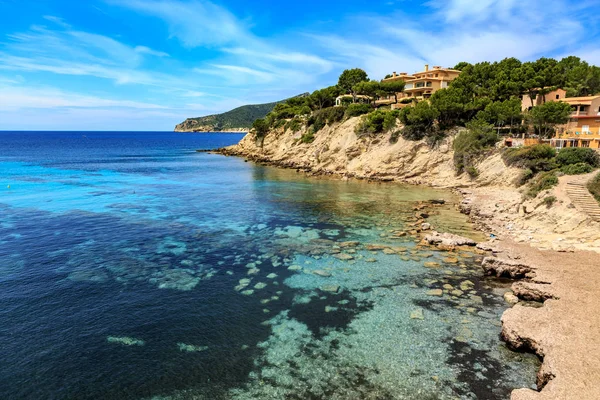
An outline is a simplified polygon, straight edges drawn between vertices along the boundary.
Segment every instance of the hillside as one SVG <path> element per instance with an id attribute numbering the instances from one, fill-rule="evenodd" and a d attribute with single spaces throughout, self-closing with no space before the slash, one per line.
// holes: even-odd
<path id="1" fill-rule="evenodd" d="M 221 114 L 216 114 L 194 118 L 189 118 L 175 127 L 175 132 L 208 132 L 231 131 L 240 131 L 244 132 L 248 130 L 256 119 L 264 118 L 269 113 L 270 113 L 277 104 L 287 101 L 288 99 L 270 103 L 242 106 Z"/>

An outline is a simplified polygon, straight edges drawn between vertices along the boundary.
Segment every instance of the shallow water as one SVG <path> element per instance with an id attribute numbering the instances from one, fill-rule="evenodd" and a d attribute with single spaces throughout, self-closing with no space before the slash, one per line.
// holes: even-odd
<path id="1" fill-rule="evenodd" d="M 146 398 L 199 399 L 494 399 L 507 398 L 513 388 L 531 386 L 539 365 L 535 357 L 509 352 L 499 340 L 499 317 L 505 308 L 502 283 L 481 279 L 480 255 L 467 250 L 451 254 L 417 247 L 415 237 L 396 234 L 410 230 L 418 201 L 443 198 L 449 201 L 428 219 L 437 229 L 478 237 L 464 216 L 455 211 L 452 194 L 427 188 L 307 178 L 297 172 L 257 166 L 239 159 L 194 152 L 237 142 L 241 135 L 188 135 L 169 133 L 0 133 L 0 399 L 142 399 Z"/>

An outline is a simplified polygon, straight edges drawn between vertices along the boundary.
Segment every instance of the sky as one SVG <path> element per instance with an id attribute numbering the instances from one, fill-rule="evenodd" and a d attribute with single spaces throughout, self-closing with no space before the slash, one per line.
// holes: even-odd
<path id="1" fill-rule="evenodd" d="M 390 72 L 418 72 L 427 64 L 451 67 L 460 62 L 498 61 L 506 57 L 516 57 L 524 61 L 545 57 L 575 55 L 600 66 L 600 20 L 597 16 L 600 0 L 436 0 L 420 1 L 398 0 L 309 0 L 297 1 L 235 0 L 221 1 L 185 0 L 0 0 L 0 130 L 137 130 L 170 131 L 183 119 L 226 111 L 241 105 L 275 101 L 337 83 L 339 73 L 348 68 L 362 67 L 372 79 L 380 79 Z"/>

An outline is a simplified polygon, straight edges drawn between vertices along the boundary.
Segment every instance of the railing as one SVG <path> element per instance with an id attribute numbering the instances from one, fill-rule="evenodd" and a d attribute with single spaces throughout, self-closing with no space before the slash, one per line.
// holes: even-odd
<path id="1" fill-rule="evenodd" d="M 556 135 L 555 139 L 576 139 L 581 138 L 600 137 L 600 128 L 584 130 L 580 128 L 578 129 L 574 129 L 563 132 Z"/>

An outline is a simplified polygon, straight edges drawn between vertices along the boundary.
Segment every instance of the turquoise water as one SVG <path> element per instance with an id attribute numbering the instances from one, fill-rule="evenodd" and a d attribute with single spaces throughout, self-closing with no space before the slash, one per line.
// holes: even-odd
<path id="1" fill-rule="evenodd" d="M 506 399 L 513 388 L 532 385 L 539 363 L 533 357 L 508 351 L 498 339 L 505 284 L 483 279 L 479 265 L 481 255 L 465 249 L 452 254 L 418 246 L 416 237 L 397 233 L 410 231 L 418 201 L 443 198 L 449 203 L 436 209 L 429 221 L 438 229 L 477 237 L 466 219 L 454 209 L 452 194 L 425 188 L 308 178 L 293 171 L 257 166 L 239 159 L 194 152 L 235 143 L 241 135 L 150 133 L 0 133 L 0 398 L 24 399 Z"/>

